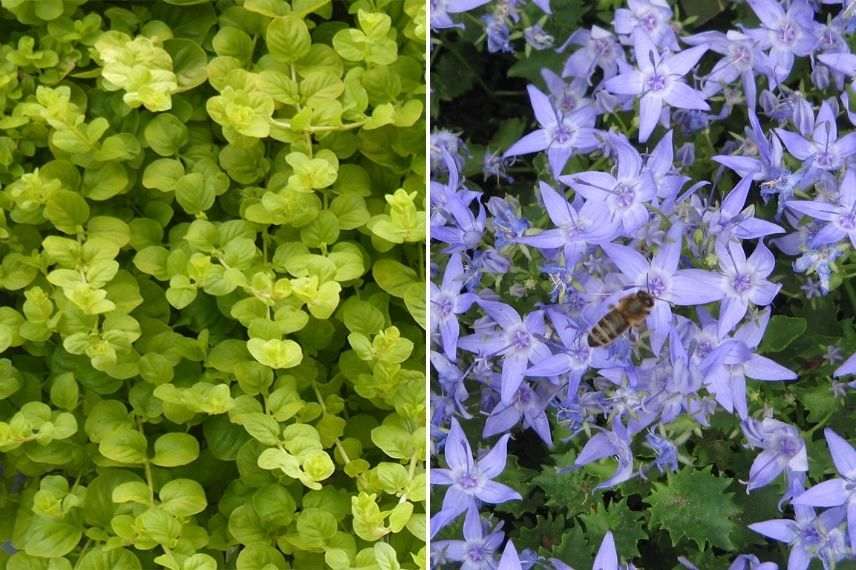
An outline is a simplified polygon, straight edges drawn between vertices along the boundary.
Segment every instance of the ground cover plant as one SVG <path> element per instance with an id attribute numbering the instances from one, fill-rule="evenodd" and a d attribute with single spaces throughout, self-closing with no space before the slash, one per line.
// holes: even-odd
<path id="1" fill-rule="evenodd" d="M 425 205 L 424 48 L 428 18 L 422 0 L 160 0 L 156 1 L 2 0 L 0 4 L 0 476 L 0 568 L 11 570 L 282 570 L 288 568 L 389 569 L 426 567 L 424 219 Z"/>
<path id="2" fill-rule="evenodd" d="M 856 150 L 854 11 L 852 3 L 762 0 L 719 2 L 647 0 L 436 0 L 431 16 L 432 129 L 431 160 L 432 563 L 438 568 L 565 569 L 665 568 L 754 570 L 856 567 L 856 429 L 854 425 L 856 273 Z M 627 320 L 645 321 L 625 331 Z"/>

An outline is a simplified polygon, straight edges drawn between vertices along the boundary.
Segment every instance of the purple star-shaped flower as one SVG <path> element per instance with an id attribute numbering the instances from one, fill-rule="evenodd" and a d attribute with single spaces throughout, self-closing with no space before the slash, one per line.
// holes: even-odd
<path id="1" fill-rule="evenodd" d="M 648 292 L 655 297 L 655 304 L 647 320 L 648 326 L 652 333 L 652 349 L 657 355 L 671 330 L 672 316 L 670 304 L 685 305 L 697 305 L 709 303 L 722 298 L 723 292 L 717 287 L 720 277 L 714 273 L 697 269 L 678 270 L 683 236 L 683 225 L 675 224 L 667 234 L 666 241 L 655 254 L 650 262 L 635 249 L 628 246 L 613 244 L 605 244 L 601 246 L 607 255 L 629 281 L 628 285 Z"/>
<path id="2" fill-rule="evenodd" d="M 711 50 L 724 56 L 714 66 L 704 79 L 702 91 L 707 97 L 717 94 L 725 87 L 740 79 L 742 83 L 744 93 L 750 110 L 755 108 L 757 93 L 755 76 L 757 72 L 766 70 L 768 65 L 766 56 L 760 48 L 757 42 L 740 31 L 730 30 L 726 33 L 715 31 L 703 32 L 682 39 L 690 46 L 705 45 Z"/>
<path id="3" fill-rule="evenodd" d="M 458 342 L 461 348 L 484 356 L 499 355 L 503 356 L 501 383 L 501 401 L 506 404 L 511 404 L 515 394 L 523 380 L 525 371 L 530 361 L 534 363 L 550 356 L 550 350 L 538 339 L 544 335 L 544 316 L 542 311 L 532 311 L 523 320 L 511 306 L 495 301 L 480 300 L 479 305 L 501 329 L 501 334 L 494 330 L 481 332 L 463 338 Z"/>
<path id="4" fill-rule="evenodd" d="M 747 0 L 749 4 L 761 22 L 762 28 L 745 30 L 745 33 L 760 43 L 768 52 L 771 73 L 770 80 L 771 85 L 784 81 L 790 73 L 796 56 L 808 56 L 814 48 L 816 39 L 813 33 L 814 21 L 814 11 L 806 0 L 797 0 L 790 2 L 787 11 L 776 0 Z"/>
<path id="5" fill-rule="evenodd" d="M 536 389 L 531 388 L 527 383 L 523 381 L 514 397 L 513 402 L 509 405 L 498 403 L 486 420 L 484 426 L 483 437 L 488 437 L 507 432 L 522 420 L 525 428 L 532 428 L 549 448 L 553 445 L 550 427 L 546 412 L 547 407 L 552 397 L 556 393 L 556 388 L 549 385 L 540 386 Z"/>
<path id="6" fill-rule="evenodd" d="M 503 533 L 497 528 L 485 535 L 485 526 L 480 517 L 478 510 L 474 504 L 470 504 L 467 510 L 462 530 L 464 540 L 444 540 L 432 542 L 432 562 L 461 562 L 460 570 L 488 570 L 493 569 L 496 562 L 495 555 L 504 537 Z"/>
<path id="7" fill-rule="evenodd" d="M 797 428 L 783 422 L 770 418 L 759 421 L 749 419 L 742 421 L 742 428 L 751 446 L 763 449 L 751 466 L 747 488 L 747 492 L 764 487 L 770 483 L 787 469 L 792 472 L 805 472 L 809 469 L 805 443 Z"/>
<path id="8" fill-rule="evenodd" d="M 850 168 L 846 172 L 839 187 L 839 197 L 838 204 L 818 201 L 793 200 L 786 203 L 788 207 L 800 213 L 825 222 L 824 226 L 813 236 L 811 244 L 814 248 L 835 243 L 847 237 L 856 248 L 856 170 Z"/>
<path id="9" fill-rule="evenodd" d="M 812 133 L 811 141 L 801 135 L 779 128 L 775 129 L 776 133 L 781 139 L 790 154 L 802 161 L 808 161 L 810 166 L 829 171 L 836 170 L 841 167 L 845 160 L 856 152 L 856 133 L 850 133 L 840 138 L 838 136 L 835 114 L 829 102 L 824 101 L 815 119 L 809 122 L 806 130 Z"/>
<path id="10" fill-rule="evenodd" d="M 588 152 L 595 149 L 599 146 L 594 127 L 597 115 L 596 109 L 592 106 L 586 106 L 564 115 L 557 110 L 547 96 L 533 85 L 528 85 L 528 91 L 533 111 L 540 128 L 524 136 L 504 152 L 505 157 L 527 154 L 546 150 L 553 175 L 558 177 L 572 154 L 578 151 Z"/>
<path id="11" fill-rule="evenodd" d="M 707 49 L 705 45 L 698 46 L 679 52 L 663 56 L 646 33 L 636 32 L 633 37 L 637 69 L 627 69 L 618 75 L 605 81 L 604 85 L 607 90 L 618 95 L 631 95 L 640 97 L 640 113 L 639 142 L 646 142 L 659 121 L 664 104 L 681 109 L 693 109 L 706 111 L 710 109 L 702 93 L 688 86 L 683 78 L 697 63 Z"/>
<path id="12" fill-rule="evenodd" d="M 791 548 L 787 566 L 788 570 L 807 570 L 813 558 L 820 558 L 824 563 L 824 568 L 831 568 L 848 554 L 845 536 L 839 527 L 844 518 L 844 509 L 829 509 L 817 516 L 812 508 L 798 506 L 795 510 L 796 520 L 784 519 L 774 519 L 748 525 L 749 529 L 774 540 L 788 544 Z"/>
<path id="13" fill-rule="evenodd" d="M 566 264 L 572 268 L 591 244 L 603 243 L 613 238 L 616 233 L 616 225 L 611 219 L 610 214 L 604 205 L 596 201 L 587 201 L 579 210 L 573 206 L 553 188 L 544 182 L 540 182 L 539 187 L 544 206 L 550 219 L 558 227 L 545 230 L 537 234 L 525 236 L 517 239 L 518 243 L 524 244 L 543 249 L 554 249 L 563 248 Z"/>
<path id="14" fill-rule="evenodd" d="M 754 350 L 760 342 L 769 320 L 770 311 L 765 309 L 757 320 L 747 322 L 736 331 L 731 339 L 723 342 L 706 356 L 700 365 L 705 377 L 707 388 L 715 397 L 718 403 L 728 412 L 736 411 L 739 417 L 744 418 L 748 417 L 748 407 L 746 397 L 746 376 L 756 380 L 769 381 L 793 380 L 798 377 L 794 372 L 766 357 L 755 354 Z"/>
<path id="15" fill-rule="evenodd" d="M 646 204 L 656 196 L 655 182 L 651 173 L 644 169 L 641 157 L 634 147 L 625 139 L 614 137 L 610 144 L 616 155 L 617 172 L 615 176 L 606 172 L 594 171 L 582 172 L 559 177 L 560 181 L 572 187 L 589 201 L 601 207 L 606 206 L 614 222 L 620 225 L 622 232 L 626 235 L 631 235 L 648 221 L 649 213 Z"/>
<path id="16" fill-rule="evenodd" d="M 604 79 L 615 76 L 618 72 L 618 61 L 625 62 L 625 54 L 613 33 L 595 25 L 590 30 L 579 28 L 571 35 L 563 48 L 569 43 L 581 46 L 566 61 L 562 74 L 565 78 L 569 76 L 590 80 L 593 73 L 599 67 L 603 72 Z"/>
<path id="17" fill-rule="evenodd" d="M 764 307 L 770 304 L 782 286 L 766 280 L 773 270 L 775 265 L 775 258 L 761 240 L 747 260 L 741 244 L 733 240 L 726 243 L 718 242 L 716 248 L 722 274 L 719 286 L 724 296 L 719 323 L 719 334 L 724 337 L 745 315 L 750 302 L 755 305 Z"/>
<path id="18" fill-rule="evenodd" d="M 846 505 L 849 536 L 851 544 L 856 544 L 856 449 L 849 443 L 831 429 L 825 428 L 824 433 L 832 459 L 839 477 L 828 480 L 812 487 L 794 499 L 794 505 L 804 505 L 816 507 L 834 507 Z"/>
<path id="19" fill-rule="evenodd" d="M 431 293 L 432 315 L 431 323 L 433 328 L 438 327 L 440 332 L 445 355 L 453 362 L 456 360 L 457 343 L 459 335 L 460 327 L 457 315 L 466 312 L 478 296 L 471 293 L 460 293 L 466 280 L 461 255 L 456 253 L 451 256 L 446 267 L 440 287 L 431 282 L 430 289 Z"/>
<path id="20" fill-rule="evenodd" d="M 444 497 L 442 508 L 431 519 L 431 534 L 432 538 L 439 531 L 472 505 L 476 506 L 476 499 L 485 503 L 496 504 L 522 499 L 520 495 L 508 486 L 493 481 L 505 468 L 507 457 L 507 442 L 511 435 L 505 434 L 489 452 L 478 461 L 474 461 L 471 447 L 461 427 L 456 419 L 452 418 L 450 431 L 446 439 L 444 450 L 447 468 L 435 468 L 431 470 L 431 484 L 449 487 Z"/>

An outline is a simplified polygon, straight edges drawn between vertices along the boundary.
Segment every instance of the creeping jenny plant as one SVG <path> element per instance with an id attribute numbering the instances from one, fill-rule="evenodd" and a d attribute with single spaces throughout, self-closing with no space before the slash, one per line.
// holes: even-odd
<path id="1" fill-rule="evenodd" d="M 374 569 L 425 568 L 424 237 L 424 50 L 426 14 L 423 0 L 167 0 L 119 3 L 72 0 L 1 0 L 0 5 L 0 465 L 0 568 L 11 570 L 281 570 L 289 568 Z"/>

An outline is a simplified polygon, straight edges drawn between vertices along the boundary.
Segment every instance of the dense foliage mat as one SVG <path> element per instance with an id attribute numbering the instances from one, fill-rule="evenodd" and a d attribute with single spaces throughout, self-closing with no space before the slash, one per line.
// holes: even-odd
<path id="1" fill-rule="evenodd" d="M 617 568 L 756 569 L 856 568 L 856 424 L 854 420 L 856 357 L 856 169 L 854 15 L 851 3 L 761 0 L 730 2 L 643 0 L 439 0 L 431 14 L 432 108 L 431 165 L 432 305 L 432 558 L 440 568 Z"/>
<path id="2" fill-rule="evenodd" d="M 68 0 L 3 0 L 0 4 L 0 413 L 0 567 L 12 570 L 280 570 L 288 568 L 376 569 L 425 568 L 425 555 L 424 240 L 424 49 L 427 14 L 422 0 L 171 0 L 135 2 Z"/>

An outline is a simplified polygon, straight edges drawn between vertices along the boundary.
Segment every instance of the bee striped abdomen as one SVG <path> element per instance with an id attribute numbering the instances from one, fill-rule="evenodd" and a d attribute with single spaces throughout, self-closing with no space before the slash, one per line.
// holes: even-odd
<path id="1" fill-rule="evenodd" d="M 628 329 L 630 325 L 622 313 L 614 310 L 608 313 L 595 324 L 589 333 L 587 340 L 589 346 L 594 348 L 607 345 L 621 335 Z"/>

